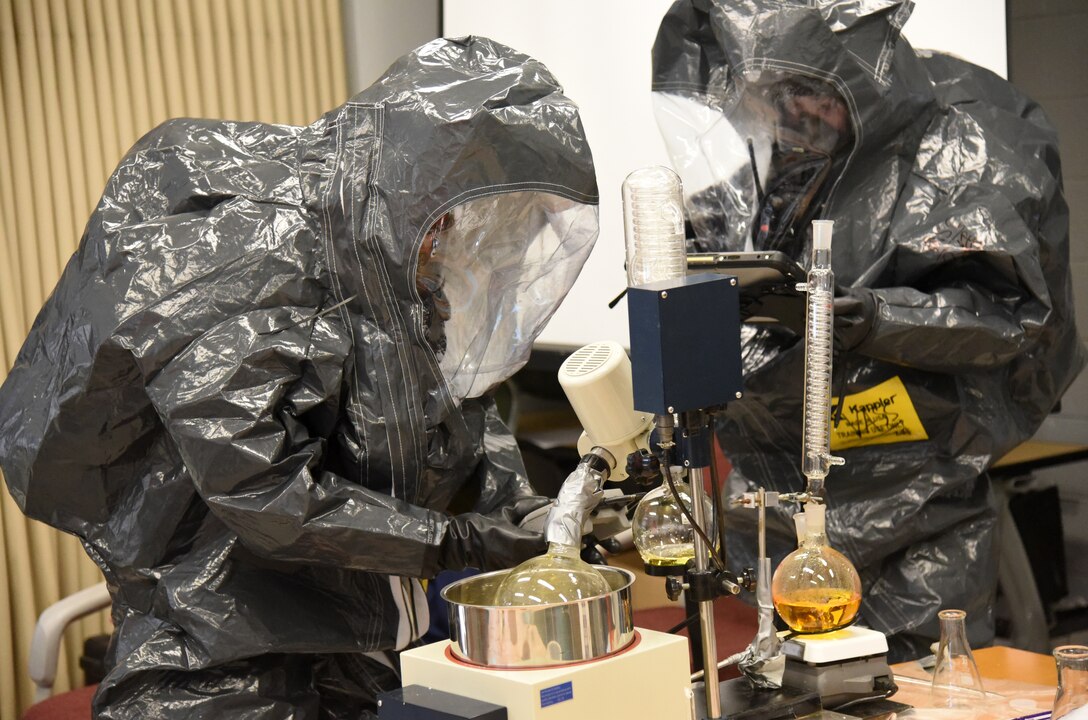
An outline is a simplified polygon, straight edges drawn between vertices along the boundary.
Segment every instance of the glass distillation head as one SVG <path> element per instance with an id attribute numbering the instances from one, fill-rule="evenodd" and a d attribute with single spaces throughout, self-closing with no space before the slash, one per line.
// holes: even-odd
<path id="1" fill-rule="evenodd" d="M 784 559 L 775 571 L 772 580 L 772 597 L 775 608 L 786 624 L 793 630 L 800 633 L 821 633 L 839 629 L 851 623 L 857 615 L 861 601 L 861 583 L 857 572 L 853 565 L 844 555 L 827 545 L 825 526 L 825 506 L 810 502 L 795 518 L 798 528 L 800 547 Z"/>
<path id="2" fill-rule="evenodd" d="M 501 606 L 530 606 L 571 602 L 605 594 L 611 591 L 609 584 L 597 569 L 582 560 L 576 547 L 552 542 L 546 554 L 527 560 L 512 570 L 502 582 L 496 592 L 494 604 Z"/>

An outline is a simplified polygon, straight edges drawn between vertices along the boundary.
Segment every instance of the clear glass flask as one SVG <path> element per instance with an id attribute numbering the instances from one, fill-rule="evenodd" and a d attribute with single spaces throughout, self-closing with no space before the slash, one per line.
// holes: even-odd
<path id="1" fill-rule="evenodd" d="M 1088 716 L 1088 646 L 1080 645 L 1066 645 L 1054 648 L 1053 655 L 1057 663 L 1058 679 L 1058 687 L 1052 713 L 1052 720 L 1065 717 L 1074 720 L 1085 720 Z"/>
<path id="2" fill-rule="evenodd" d="M 666 482 L 643 496 L 636 509 L 632 521 L 633 541 L 644 563 L 653 568 L 683 568 L 695 556 L 694 541 L 694 531 L 688 518 L 684 513 Z M 691 489 L 687 483 L 677 479 L 674 484 L 684 506 L 690 516 L 692 507 Z M 711 500 L 704 496 L 703 516 L 708 522 L 707 534 L 711 539 L 715 538 L 716 527 L 713 523 L 714 514 Z"/>
<path id="3" fill-rule="evenodd" d="M 931 692 L 934 703 L 940 707 L 971 709 L 977 709 L 985 694 L 980 674 L 967 639 L 965 619 L 966 612 L 956 609 L 945 609 L 938 613 L 941 634 L 932 681 Z"/>
<path id="4" fill-rule="evenodd" d="M 808 502 L 804 511 L 796 516 L 800 547 L 784 559 L 775 570 L 772 580 L 772 600 L 779 615 L 790 628 L 799 633 L 821 633 L 838 629 L 851 623 L 857 615 L 861 601 L 861 581 L 854 566 L 846 557 L 827 544 L 825 525 L 825 506 Z"/>
<path id="5" fill-rule="evenodd" d="M 529 606 L 571 602 L 609 593 L 611 589 L 601 573 L 591 565 L 580 559 L 578 547 L 551 542 L 546 554 L 531 559 L 514 568 L 503 581 L 496 592 L 494 604 L 502 606 Z"/>

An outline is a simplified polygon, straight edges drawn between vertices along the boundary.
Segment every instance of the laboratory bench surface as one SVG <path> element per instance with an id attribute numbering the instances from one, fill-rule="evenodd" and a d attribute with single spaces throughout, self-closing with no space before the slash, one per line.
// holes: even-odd
<path id="1" fill-rule="evenodd" d="M 973 651 L 987 695 L 986 701 L 972 710 L 969 715 L 972 720 L 993 720 L 1021 718 L 1051 710 L 1057 682 L 1056 663 L 1051 656 L 1007 647 L 996 646 Z M 891 666 L 900 690 L 890 699 L 915 706 L 916 712 L 907 717 L 931 717 L 925 710 L 932 707 L 930 695 L 930 671 L 923 669 L 916 660 Z M 953 718 L 951 710 L 937 710 L 941 717 Z"/>

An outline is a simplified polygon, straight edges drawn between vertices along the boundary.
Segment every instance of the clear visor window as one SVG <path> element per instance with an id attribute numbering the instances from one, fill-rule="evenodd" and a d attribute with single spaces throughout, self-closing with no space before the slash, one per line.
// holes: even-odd
<path id="1" fill-rule="evenodd" d="M 696 237 L 696 250 L 781 250 L 795 256 L 799 251 L 804 229 L 817 214 L 853 145 L 854 131 L 848 105 L 831 83 L 787 73 L 763 72 L 758 81 L 746 83 L 724 104 L 661 92 L 654 94 L 655 113 L 669 153 L 685 187 L 687 209 Z"/>
<path id="2" fill-rule="evenodd" d="M 420 246 L 415 286 L 422 302 L 425 331 L 453 396 L 459 400 L 480 395 L 515 373 L 527 360 L 533 342 L 567 293 L 590 252 L 598 232 L 597 208 L 543 192 L 520 192 L 477 198 L 456 207 L 436 221 L 425 235 Z"/>

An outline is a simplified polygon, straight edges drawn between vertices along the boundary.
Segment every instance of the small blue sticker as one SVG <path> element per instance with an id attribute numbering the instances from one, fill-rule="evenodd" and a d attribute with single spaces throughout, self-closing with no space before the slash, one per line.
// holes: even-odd
<path id="1" fill-rule="evenodd" d="M 572 680 L 562 684 L 542 689 L 541 688 L 540 695 L 541 708 L 547 707 L 556 704 L 573 699 L 573 691 Z"/>

